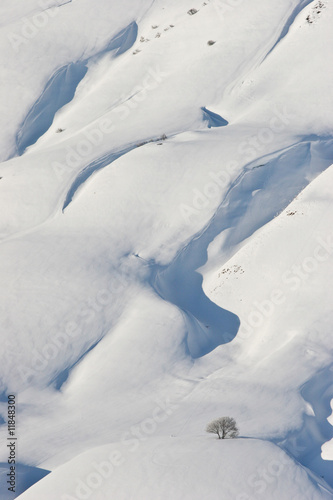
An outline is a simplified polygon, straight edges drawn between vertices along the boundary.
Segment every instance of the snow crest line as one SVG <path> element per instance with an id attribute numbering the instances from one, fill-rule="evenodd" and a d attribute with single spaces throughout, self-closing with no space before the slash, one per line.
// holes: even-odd
<path id="1" fill-rule="evenodd" d="M 197 270 L 207 262 L 209 245 L 219 234 L 230 227 L 234 227 L 233 236 L 227 237 L 225 244 L 231 248 L 252 235 L 256 231 L 272 220 L 275 216 L 286 208 L 292 199 L 304 189 L 309 182 L 306 177 L 311 165 L 311 141 L 303 141 L 276 152 L 256 159 L 248 164 L 230 186 L 215 213 L 206 226 L 189 241 L 179 252 L 170 264 L 163 266 L 153 263 L 149 263 L 152 271 L 151 286 L 160 297 L 178 307 L 184 315 L 188 333 L 187 338 L 187 350 L 193 358 L 203 357 L 220 345 L 230 342 L 237 334 L 240 324 L 240 319 L 237 315 L 218 306 L 207 297 L 202 288 L 203 277 Z M 253 191 L 261 190 L 265 193 L 267 189 L 275 189 L 276 176 L 281 169 L 287 169 L 293 164 L 297 173 L 295 181 L 279 200 L 279 204 L 263 211 L 265 204 L 265 194 L 252 205 Z M 333 155 L 331 140 L 323 141 L 316 137 L 314 142 L 326 158 L 328 152 Z M 249 225 L 242 222 L 246 213 L 250 208 L 255 214 L 253 224 Z M 262 168 L 258 168 L 258 162 L 263 163 Z M 327 159 L 327 167 L 332 162 Z M 239 199 L 243 200 L 242 204 L 237 203 Z"/>
<path id="2" fill-rule="evenodd" d="M 136 147 L 135 144 L 134 146 L 130 146 L 123 150 L 116 152 L 112 152 L 103 156 L 98 159 L 93 161 L 80 172 L 72 184 L 68 192 L 63 205 L 62 212 L 66 211 L 65 210 L 72 201 L 74 196 L 82 185 L 97 171 L 109 165 L 122 156 L 129 152 Z"/>
<path id="3" fill-rule="evenodd" d="M 43 136 L 53 123 L 54 117 L 58 110 L 70 102 L 74 97 L 77 87 L 86 74 L 88 69 L 84 62 L 75 62 L 61 68 L 51 77 L 42 93 L 29 112 L 16 136 L 17 155 L 21 156 L 29 146 L 36 143 L 41 136 Z"/>
<path id="4" fill-rule="evenodd" d="M 28 113 L 16 135 L 16 145 L 17 153 L 20 157 L 28 147 L 36 143 L 40 137 L 44 135 L 51 126 L 55 116 L 58 111 L 73 100 L 79 83 L 83 80 L 88 70 L 88 65 L 89 61 L 98 59 L 108 52 L 113 52 L 113 57 L 117 57 L 129 50 L 133 45 L 137 37 L 138 27 L 136 22 L 132 22 L 130 25 L 123 29 L 115 35 L 103 50 L 84 60 L 70 63 L 60 68 L 51 76 L 39 98 L 36 101 Z"/>
<path id="5" fill-rule="evenodd" d="M 330 403 L 333 398 L 333 386 L 332 382 L 333 364 L 318 372 L 307 382 L 301 387 L 301 394 L 304 400 L 310 404 L 314 415 L 308 414 L 304 415 L 303 425 L 301 429 L 291 433 L 281 442 L 277 442 L 278 445 L 289 453 L 300 463 L 305 467 L 316 473 L 319 476 L 323 477 L 328 484 L 333 488 L 332 464 L 327 460 L 323 460 L 321 456 L 321 446 L 326 442 L 333 438 L 333 428 L 327 420 L 331 412 L 331 408 Z"/>
<path id="6" fill-rule="evenodd" d="M 266 61 L 265 60 L 269 55 L 286 36 L 299 13 L 306 8 L 309 4 L 313 2 L 313 0 L 302 0 L 299 5 L 295 7 L 291 14 L 288 18 L 277 40 L 272 47 L 265 56 L 262 62 Z"/>

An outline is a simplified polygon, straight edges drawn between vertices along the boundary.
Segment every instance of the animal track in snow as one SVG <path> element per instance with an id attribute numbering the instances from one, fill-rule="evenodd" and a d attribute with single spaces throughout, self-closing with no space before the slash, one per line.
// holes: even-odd
<path id="1" fill-rule="evenodd" d="M 307 23 L 311 24 L 314 23 L 321 13 L 322 11 L 322 9 L 326 8 L 325 4 L 320 0 L 313 6 L 311 13 L 306 17 L 306 19 Z"/>
<path id="2" fill-rule="evenodd" d="M 140 43 L 145 43 L 150 42 L 150 39 L 145 37 L 146 36 L 142 35 L 139 40 Z M 163 28 L 164 33 L 165 32 L 170 30 L 170 29 L 175 27 L 175 25 L 171 24 L 170 24 Z M 138 47 L 136 50 L 131 53 L 134 55 L 135 55 L 142 51 Z M 160 38 L 162 34 L 161 32 L 157 32 L 155 35 L 155 38 Z M 158 28 L 160 26 L 158 25 L 153 25 L 150 27 L 154 30 Z"/>
<path id="3" fill-rule="evenodd" d="M 241 266 L 237 265 L 234 265 L 229 268 L 224 268 L 218 273 L 218 277 L 221 277 L 221 275 L 229 275 L 238 273 L 238 272 L 243 275 L 244 271 Z M 225 278 L 228 279 L 228 277 Z"/>

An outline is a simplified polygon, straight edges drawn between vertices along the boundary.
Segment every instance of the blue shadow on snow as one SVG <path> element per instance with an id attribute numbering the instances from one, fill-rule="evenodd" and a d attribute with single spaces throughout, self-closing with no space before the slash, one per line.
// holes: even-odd
<path id="1" fill-rule="evenodd" d="M 211 111 L 204 107 L 202 107 L 204 121 L 208 122 L 208 128 L 216 127 L 220 127 L 228 125 L 228 121 L 219 115 Z"/>
<path id="2" fill-rule="evenodd" d="M 47 83 L 42 93 L 31 109 L 28 113 L 16 137 L 16 144 L 18 155 L 22 155 L 27 148 L 36 143 L 39 138 L 49 129 L 53 122 L 56 113 L 73 99 L 77 88 L 79 84 L 85 76 L 88 70 L 88 64 L 89 58 L 85 60 L 71 63 L 60 68 L 54 73 Z M 115 35 L 104 49 L 90 59 L 95 59 L 103 55 L 108 52 L 114 51 L 114 57 L 121 55 L 132 47 L 137 37 L 138 27 L 135 21 Z"/>
<path id="3" fill-rule="evenodd" d="M 8 478 L 7 474 L 9 473 L 9 463 L 0 463 L 0 496 L 1 500 L 11 500 L 15 498 L 21 494 L 36 483 L 42 479 L 50 473 L 50 471 L 36 467 L 29 466 L 18 463 L 16 463 L 15 476 L 15 493 L 8 491 L 8 486 L 7 482 Z"/>

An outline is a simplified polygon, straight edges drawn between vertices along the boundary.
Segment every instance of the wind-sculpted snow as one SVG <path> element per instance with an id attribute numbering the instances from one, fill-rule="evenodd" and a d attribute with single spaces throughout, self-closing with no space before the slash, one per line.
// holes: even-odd
<path id="1" fill-rule="evenodd" d="M 136 40 L 138 31 L 138 27 L 136 22 L 132 22 L 130 25 L 122 30 L 114 37 L 112 39 L 107 46 L 105 52 L 114 51 L 115 55 L 119 56 L 128 50 L 132 47 Z"/>
<path id="2" fill-rule="evenodd" d="M 203 356 L 218 346 L 231 341 L 237 335 L 240 319 L 234 314 L 216 306 L 202 291 L 202 276 L 196 271 L 206 263 L 208 246 L 218 235 L 232 227 L 233 231 L 226 241 L 226 246 L 233 245 L 245 240 L 281 212 L 290 202 L 308 183 L 308 178 L 319 169 L 318 154 L 322 162 L 321 169 L 327 168 L 333 156 L 333 141 L 329 139 L 313 145 L 309 142 L 302 142 L 283 151 L 275 153 L 268 158 L 263 157 L 248 165 L 229 189 L 227 194 L 207 227 L 199 234 L 195 236 L 167 267 L 153 266 L 154 274 L 152 285 L 163 298 L 178 306 L 184 313 L 186 319 L 188 332 L 187 343 L 190 354 L 195 358 Z M 273 203 L 273 193 L 278 188 L 281 194 Z M 312 148 L 316 154 L 314 160 L 311 157 Z"/>
<path id="3" fill-rule="evenodd" d="M 35 467 L 31 467 L 23 464 L 17 463 L 16 465 L 17 483 L 17 487 L 16 491 L 13 496 L 13 491 L 8 491 L 7 485 L 8 475 L 8 463 L 0 463 L 0 482 L 1 500 L 11 500 L 19 495 L 29 488 L 34 484 L 42 479 L 50 473 L 50 471 Z"/>
<path id="4" fill-rule="evenodd" d="M 72 100 L 79 82 L 83 79 L 88 69 L 84 62 L 76 62 L 68 65 L 60 69 L 51 77 L 38 101 L 36 102 L 28 114 L 17 135 L 16 141 L 18 154 L 22 155 L 26 149 L 37 141 L 50 127 L 57 111 Z"/>
<path id="5" fill-rule="evenodd" d="M 29 112 L 20 129 L 17 135 L 16 142 L 18 155 L 22 155 L 26 149 L 33 144 L 47 131 L 52 124 L 55 114 L 64 106 L 72 100 L 79 84 L 87 73 L 89 60 L 85 60 L 71 63 L 59 69 L 50 79 L 41 95 Z M 94 59 L 108 52 L 112 52 L 114 57 L 119 56 L 131 48 L 137 37 L 138 25 L 134 22 L 127 27 L 120 31 L 109 43 L 106 48 L 93 57 Z"/>
<path id="6" fill-rule="evenodd" d="M 299 13 L 306 8 L 309 4 L 313 3 L 313 0 L 302 0 L 294 9 L 293 11 L 288 18 L 276 42 L 275 42 L 273 46 L 266 55 L 264 59 L 266 59 L 269 55 L 286 36 Z"/>
<path id="7" fill-rule="evenodd" d="M 333 142 L 332 138 L 322 139 L 316 138 L 312 141 L 302 141 L 286 149 L 256 160 L 245 167 L 244 172 L 237 181 L 238 187 L 229 192 L 226 210 L 231 224 L 224 227 L 233 227 L 233 231 L 228 235 L 225 245 L 234 245 L 244 240 L 279 214 L 308 184 L 310 179 L 328 167 L 331 163 L 333 155 Z M 272 197 L 273 193 L 277 188 L 280 193 L 280 197 Z M 224 215 L 223 220 L 228 220 Z"/>
<path id="8" fill-rule="evenodd" d="M 208 299 L 202 289 L 202 277 L 196 271 L 198 262 L 193 261 L 198 255 L 194 252 L 207 243 L 203 237 L 203 241 L 188 245 L 167 268 L 153 266 L 153 274 L 152 285 L 158 294 L 164 299 L 177 306 L 183 312 L 187 330 L 187 346 L 189 354 L 194 358 L 203 356 L 210 352 L 218 346 L 229 342 L 236 336 L 239 325 L 239 318 L 234 314 L 219 307 Z"/>
<path id="9" fill-rule="evenodd" d="M 331 463 L 326 459 L 332 433 L 329 401 L 333 399 L 330 367 L 332 363 L 332 221 L 333 163 L 331 68 L 327 63 L 333 12 L 326 0 L 310 3 L 306 0 L 232 1 L 179 2 L 80 0 L 39 3 L 32 0 L 30 8 L 1 7 L 2 101 L 1 158 L 12 158 L 0 165 L 0 339 L 0 442 L 7 443 L 7 394 L 18 396 L 18 496 L 24 500 L 128 500 L 221 500 L 221 495 L 233 500 L 332 500 Z M 235 418 L 240 438 L 220 441 L 205 433 L 207 423 L 223 415 Z M 4 478 L 8 456 L 6 445 L 0 447 L 1 497 L 8 495 Z"/>
<path id="10" fill-rule="evenodd" d="M 137 146 L 131 146 L 121 151 L 115 152 L 105 155 L 101 158 L 94 161 L 82 170 L 73 183 L 70 188 L 66 196 L 63 206 L 62 210 L 64 211 L 71 202 L 75 194 L 79 189 L 83 183 L 85 183 L 90 176 L 99 170 L 111 164 L 116 160 Z"/>
<path id="11" fill-rule="evenodd" d="M 228 125 L 228 121 L 219 115 L 211 111 L 204 107 L 202 107 L 203 114 L 204 116 L 204 120 L 208 122 L 208 128 L 215 127 L 219 127 Z"/>
<path id="12" fill-rule="evenodd" d="M 303 425 L 299 431 L 291 433 L 280 445 L 299 461 L 303 465 L 325 479 L 328 484 L 333 488 L 332 464 L 327 460 L 323 460 L 321 454 L 321 448 L 323 444 L 333 438 L 333 427 L 327 420 L 331 412 L 330 402 L 333 397 L 333 391 L 332 376 L 333 372 L 332 365 L 322 370 L 321 370 L 304 385 L 301 390 L 302 397 L 309 403 L 312 411 L 305 415 Z"/>

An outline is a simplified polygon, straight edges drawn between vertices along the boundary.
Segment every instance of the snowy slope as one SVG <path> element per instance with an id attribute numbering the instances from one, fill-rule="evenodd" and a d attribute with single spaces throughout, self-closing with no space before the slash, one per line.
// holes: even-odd
<path id="1" fill-rule="evenodd" d="M 19 453 L 22 474 L 16 495 L 23 500 L 79 499 L 203 499 L 324 499 L 333 498 L 331 401 L 333 397 L 331 327 L 333 161 L 332 114 L 332 71 L 326 60 L 332 49 L 332 3 L 290 0 L 234 2 L 221 0 L 187 1 L 99 2 L 51 0 L 44 2 L 3 2 L 0 41 L 4 71 L 1 92 L 0 236 L 1 392 L 0 415 L 6 418 L 6 394 L 17 393 Z M 204 433 L 209 420 L 225 414 L 236 418 L 242 438 L 222 443 Z M 0 447 L 0 489 L 3 499 L 10 498 L 4 480 L 8 450 Z M 1 443 L 8 437 L 5 423 L 0 426 Z"/>

